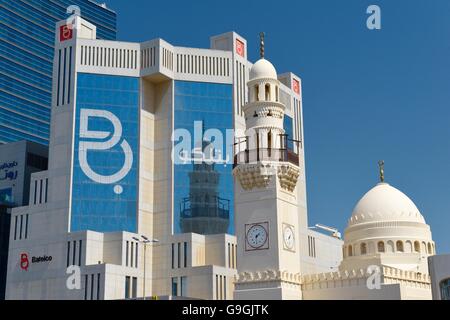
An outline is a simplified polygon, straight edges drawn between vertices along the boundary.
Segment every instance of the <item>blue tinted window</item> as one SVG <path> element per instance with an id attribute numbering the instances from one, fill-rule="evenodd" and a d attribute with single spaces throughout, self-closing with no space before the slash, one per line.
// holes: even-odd
<path id="1" fill-rule="evenodd" d="M 228 159 L 228 163 L 201 161 L 188 161 L 183 164 L 174 164 L 174 193 L 173 200 L 175 228 L 175 233 L 193 232 L 202 234 L 229 233 L 234 234 L 233 209 L 233 191 L 232 160 Z M 193 148 L 198 148 L 206 154 L 208 143 L 201 138 L 210 129 L 218 129 L 223 138 L 222 146 L 222 156 L 217 158 L 226 159 L 227 145 L 232 145 L 233 141 L 226 140 L 228 130 L 233 129 L 232 86 L 226 84 L 204 83 L 181 81 L 175 81 L 174 129 L 184 129 L 188 131 L 191 137 L 191 149 L 187 150 L 191 158 Z M 199 136 L 193 132 L 200 132 Z"/>
<path id="2" fill-rule="evenodd" d="M 0 115 L 0 142 L 4 143 L 25 139 L 42 143 L 48 144 L 48 140 L 51 92 L 51 83 L 53 66 L 55 28 L 56 22 L 67 18 L 66 8 L 70 5 L 78 5 L 81 10 L 81 16 L 97 26 L 97 38 L 111 40 L 116 40 L 116 14 L 89 0 L 0 0 L 0 75 L 0 109 L 16 112 L 17 123 L 11 122 L 11 118 L 6 118 L 5 111 Z M 23 124 L 30 120 L 20 118 L 23 113 L 43 121 L 27 128 Z M 43 126 L 39 130 L 36 125 Z"/>
<path id="3" fill-rule="evenodd" d="M 293 150 L 294 148 L 294 144 L 292 140 L 293 138 L 294 140 L 293 129 L 293 119 L 287 115 L 285 115 L 284 118 L 283 125 L 285 132 L 288 136 L 288 141 L 287 146 L 288 144 L 288 149 Z"/>
<path id="4" fill-rule="evenodd" d="M 139 107 L 139 79 L 130 77 L 108 76 L 78 73 L 74 157 L 71 223 L 71 231 L 86 230 L 92 230 L 101 232 L 118 231 L 136 232 L 137 224 L 136 220 L 137 210 L 137 191 Z M 83 136 L 82 120 L 86 120 L 88 132 Z M 111 146 L 104 146 L 107 141 L 111 141 Z M 95 138 L 95 134 L 103 134 L 104 136 Z"/>

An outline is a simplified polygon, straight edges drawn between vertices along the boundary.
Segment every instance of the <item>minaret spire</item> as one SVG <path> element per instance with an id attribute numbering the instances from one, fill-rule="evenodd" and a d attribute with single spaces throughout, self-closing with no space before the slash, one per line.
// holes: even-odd
<path id="1" fill-rule="evenodd" d="M 378 163 L 379 167 L 380 181 L 381 182 L 383 183 L 384 181 L 384 160 L 379 160 Z"/>
<path id="2" fill-rule="evenodd" d="M 264 41 L 265 34 L 264 32 L 260 32 L 259 37 L 260 35 L 260 58 L 263 59 L 264 59 L 264 52 L 265 54 L 264 49 L 265 51 L 264 44 L 265 46 Z"/>

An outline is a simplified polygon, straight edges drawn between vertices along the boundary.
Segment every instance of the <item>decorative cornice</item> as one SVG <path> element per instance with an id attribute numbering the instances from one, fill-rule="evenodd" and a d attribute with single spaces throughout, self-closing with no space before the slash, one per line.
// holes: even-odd
<path id="1" fill-rule="evenodd" d="M 300 169 L 297 167 L 289 163 L 290 164 L 286 164 L 280 165 L 278 167 L 278 172 L 277 172 L 280 183 L 280 186 L 284 189 L 288 191 L 293 192 L 297 184 L 298 178 L 300 173 Z"/>
<path id="2" fill-rule="evenodd" d="M 255 102 L 250 102 L 246 104 L 243 108 L 244 112 L 247 117 L 253 117 L 255 112 L 260 117 L 264 117 L 268 116 L 269 111 L 273 117 L 282 118 L 284 114 L 285 106 L 281 102 L 271 101 L 253 101 Z"/>
<path id="3" fill-rule="evenodd" d="M 251 80 L 247 82 L 247 86 L 250 87 L 256 84 L 274 83 L 280 85 L 281 82 L 277 79 L 266 77 L 262 77 L 264 78 L 258 78 Z"/>
<path id="4" fill-rule="evenodd" d="M 269 184 L 273 176 L 277 175 L 281 188 L 292 193 L 296 186 L 300 172 L 299 166 L 298 167 L 286 162 L 260 162 L 253 164 L 239 164 L 233 171 L 233 175 L 238 178 L 241 185 L 244 190 L 251 190 L 255 188 L 266 188 Z"/>
<path id="5" fill-rule="evenodd" d="M 374 273 L 364 269 L 354 269 L 352 270 L 345 270 L 333 272 L 316 274 L 302 275 L 302 284 L 310 284 L 334 281 L 357 279 L 366 279 Z M 390 283 L 399 283 L 399 281 L 405 281 L 410 283 L 423 284 L 429 285 L 431 282 L 429 275 L 412 271 L 408 271 L 386 266 L 380 266 L 380 270 L 382 278 L 390 280 Z"/>
<path id="6" fill-rule="evenodd" d="M 241 164 L 233 170 L 233 175 L 237 177 L 241 185 L 244 190 L 251 190 L 255 188 L 265 188 L 269 185 L 271 178 L 276 173 L 275 168 L 276 169 L 272 163 L 264 163 L 260 163 L 250 164 Z"/>
<path id="7" fill-rule="evenodd" d="M 235 284 L 250 283 L 270 282 L 275 281 L 280 281 L 293 284 L 300 285 L 302 278 L 300 273 L 291 273 L 287 271 L 277 271 L 268 269 L 268 270 L 251 272 L 241 272 L 235 276 Z"/>

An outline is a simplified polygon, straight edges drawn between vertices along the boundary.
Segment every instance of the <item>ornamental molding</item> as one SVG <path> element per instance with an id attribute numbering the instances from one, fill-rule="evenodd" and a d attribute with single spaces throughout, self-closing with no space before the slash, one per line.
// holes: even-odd
<path id="1" fill-rule="evenodd" d="M 379 266 L 382 283 L 407 283 L 411 286 L 421 287 L 426 286 L 431 284 L 431 280 L 429 275 L 420 272 L 408 271 L 386 266 Z M 349 280 L 360 279 L 365 280 L 374 274 L 368 270 L 360 268 L 361 269 L 343 270 L 333 272 L 314 274 L 302 275 L 302 284 L 304 285 L 324 283 L 337 282 L 344 280 Z"/>
<path id="2" fill-rule="evenodd" d="M 299 167 L 297 167 L 289 163 L 269 162 L 265 163 L 260 161 L 260 163 L 250 164 L 240 164 L 233 170 L 233 174 L 238 180 L 244 190 L 250 190 L 258 188 L 267 188 L 272 178 L 276 175 L 279 179 L 280 187 L 284 190 L 292 193 L 296 187 L 300 171 Z"/>
<path id="3" fill-rule="evenodd" d="M 277 174 L 279 179 L 281 188 L 286 190 L 290 192 L 293 192 L 297 184 L 298 178 L 300 173 L 300 169 L 290 164 L 286 164 L 288 165 L 282 165 L 278 166 L 278 170 Z"/>
<path id="4" fill-rule="evenodd" d="M 254 283 L 268 282 L 279 281 L 292 284 L 301 285 L 302 277 L 300 273 L 293 273 L 286 271 L 279 271 L 268 269 L 269 270 L 257 271 L 251 271 L 253 272 L 248 271 L 239 273 L 235 277 L 235 284 Z"/>
<path id="5" fill-rule="evenodd" d="M 286 108 L 284 104 L 280 102 L 274 101 L 254 101 L 246 104 L 243 107 L 244 112 L 250 116 L 252 116 L 254 111 L 256 110 L 257 112 L 262 110 L 266 112 L 270 111 L 274 112 L 276 111 L 283 112 L 283 114 Z"/>
<path id="6" fill-rule="evenodd" d="M 276 171 L 274 165 L 270 163 L 258 163 L 254 164 L 241 164 L 234 169 L 233 175 L 237 177 L 241 185 L 244 190 L 251 190 L 257 188 L 267 188 L 270 182 Z"/>
<path id="7" fill-rule="evenodd" d="M 248 89 L 256 84 L 262 85 L 260 84 L 269 84 L 267 83 L 279 85 L 282 83 L 277 79 L 266 77 L 261 77 L 263 78 L 258 78 L 248 81 L 247 83 Z"/>
<path id="8" fill-rule="evenodd" d="M 426 223 L 422 215 L 417 211 L 410 212 L 400 211 L 392 211 L 390 212 L 371 212 L 363 213 L 359 212 L 352 215 L 348 221 L 348 226 L 356 225 L 362 223 L 368 223 L 381 221 L 389 219 L 393 222 L 398 223 L 408 222 L 424 224 Z M 406 218 L 415 218 L 419 221 L 408 221 L 402 220 Z M 394 220 L 399 219 L 398 222 Z"/>

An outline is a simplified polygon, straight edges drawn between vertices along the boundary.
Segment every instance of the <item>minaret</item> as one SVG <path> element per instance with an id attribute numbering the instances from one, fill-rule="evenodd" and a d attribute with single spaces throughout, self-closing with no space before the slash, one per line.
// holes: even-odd
<path id="1" fill-rule="evenodd" d="M 264 58 L 264 34 L 261 34 L 261 58 L 252 67 L 248 83 L 249 101 L 244 107 L 246 123 L 245 137 L 238 138 L 235 150 L 234 168 L 233 173 L 235 177 L 235 228 L 238 239 L 237 264 L 238 274 L 235 285 L 235 299 L 301 299 L 300 276 L 300 268 L 298 212 L 297 193 L 295 189 L 300 170 L 298 155 L 287 149 L 288 138 L 283 128 L 283 121 L 285 106 L 280 102 L 279 87 L 276 70 L 270 62 Z"/>
<path id="2" fill-rule="evenodd" d="M 183 198 L 180 204 L 180 225 L 182 233 L 215 234 L 227 233 L 229 224 L 230 203 L 230 199 L 221 198 L 218 190 L 220 177 L 220 172 L 216 170 L 214 162 L 208 163 L 202 160 L 195 160 L 193 164 L 193 170 L 188 173 L 190 182 L 189 197 Z M 202 143 L 202 153 L 206 151 L 210 144 L 204 141 Z"/>

